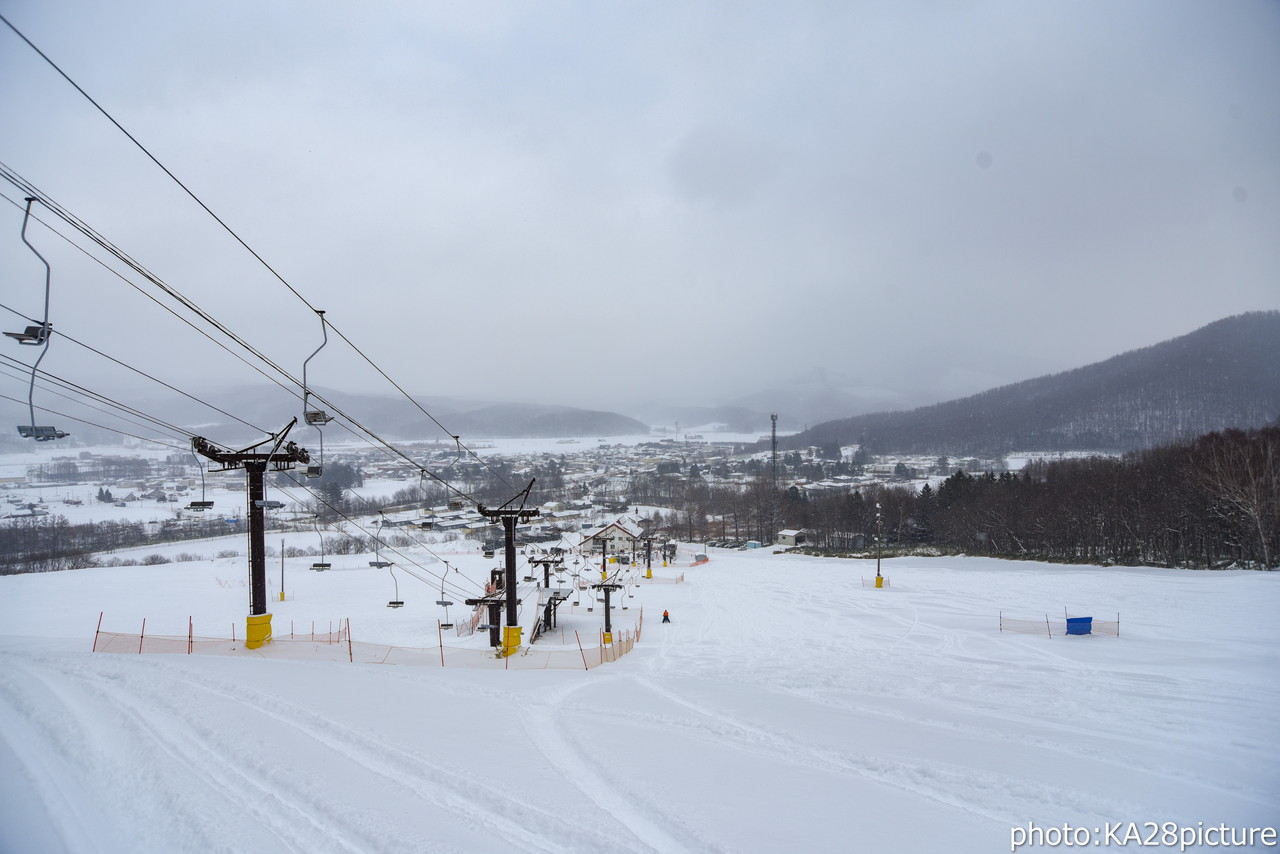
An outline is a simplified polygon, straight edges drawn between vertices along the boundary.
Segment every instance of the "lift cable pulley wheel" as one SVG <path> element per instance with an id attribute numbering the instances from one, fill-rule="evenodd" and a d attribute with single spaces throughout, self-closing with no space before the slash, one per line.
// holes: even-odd
<path id="1" fill-rule="evenodd" d="M 36 424 L 34 412 L 34 388 L 39 365 L 48 351 L 48 345 L 52 332 L 52 326 L 49 320 L 49 312 L 51 277 L 51 268 L 46 260 L 27 239 L 27 226 L 30 218 L 32 203 L 37 200 L 33 197 L 27 197 L 21 232 L 21 239 L 43 264 L 45 268 L 44 318 L 40 323 L 26 326 L 22 332 L 3 332 L 5 336 L 12 338 L 21 345 L 38 346 L 42 348 L 39 356 L 31 367 L 31 377 L 29 385 L 29 424 L 16 426 L 21 437 L 41 442 L 64 438 L 70 435 L 52 426 Z"/>

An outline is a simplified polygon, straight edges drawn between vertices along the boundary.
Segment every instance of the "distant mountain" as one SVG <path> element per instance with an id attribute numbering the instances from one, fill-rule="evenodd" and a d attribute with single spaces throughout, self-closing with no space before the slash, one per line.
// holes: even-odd
<path id="1" fill-rule="evenodd" d="M 672 406 L 657 404 L 634 406 L 639 416 L 653 425 L 659 425 L 670 428 L 678 425 L 683 430 L 711 424 L 722 424 L 729 432 L 744 433 L 768 432 L 770 421 L 768 412 L 754 411 L 742 407 L 722 406 Z"/>
<path id="2" fill-rule="evenodd" d="M 769 429 L 768 413 L 779 413 L 780 428 L 797 429 L 809 424 L 923 402 L 929 398 L 921 396 L 907 397 L 901 393 L 867 385 L 865 381 L 822 367 L 816 367 L 803 374 L 789 379 L 773 387 L 726 401 L 727 406 L 766 414 L 764 423 L 759 429 Z"/>
<path id="3" fill-rule="evenodd" d="M 785 447 L 862 442 L 873 452 L 912 452 L 956 454 L 997 454 L 1015 450 L 1133 450 L 1230 427 L 1249 428 L 1274 423 L 1280 410 L 1280 311 L 1253 312 L 1223 319 L 1189 334 L 1078 369 L 1008 385 L 965 398 L 906 411 L 884 412 L 824 422 L 786 440 Z"/>
<path id="4" fill-rule="evenodd" d="M 547 437 L 600 437 L 649 433 L 649 425 L 617 413 L 550 405 L 508 404 L 448 397 L 422 397 L 414 399 L 452 433 L 463 437 L 463 441 L 486 438 Z M 160 414 L 165 420 L 224 445 L 248 444 L 263 438 L 262 430 L 277 431 L 295 416 L 300 419 L 291 436 L 304 444 L 314 440 L 314 430 L 302 422 L 302 400 L 281 387 L 265 385 L 222 390 L 205 394 L 203 398 L 229 416 L 184 397 L 151 395 L 141 401 L 129 394 L 118 395 L 146 412 Z M 448 438 L 446 434 L 425 413 L 402 396 L 353 393 L 318 387 L 310 404 L 313 409 L 340 410 L 385 439 L 406 442 Z M 77 442 L 95 438 L 110 444 L 119 440 L 119 435 L 105 432 L 99 437 L 86 429 L 76 431 Z M 325 441 L 350 439 L 350 433 L 335 424 L 325 428 Z"/>
<path id="5" fill-rule="evenodd" d="M 586 410 L 563 406 L 524 404 L 494 404 L 474 410 L 454 413 L 448 419 L 448 427 L 464 436 L 491 438 L 514 437 L 579 437 L 594 436 L 645 435 L 649 433 L 649 426 L 630 417 L 611 412 Z"/>
<path id="6" fill-rule="evenodd" d="M 771 426 L 770 413 L 778 413 L 780 430 L 793 431 L 827 420 L 919 403 L 932 398 L 922 395 L 910 395 L 869 386 L 855 378 L 821 367 L 815 367 L 807 372 L 787 379 L 762 390 L 730 399 L 720 405 L 682 406 L 652 403 L 633 406 L 631 411 L 654 425 L 694 427 L 710 424 L 722 424 L 732 433 L 767 433 Z"/>

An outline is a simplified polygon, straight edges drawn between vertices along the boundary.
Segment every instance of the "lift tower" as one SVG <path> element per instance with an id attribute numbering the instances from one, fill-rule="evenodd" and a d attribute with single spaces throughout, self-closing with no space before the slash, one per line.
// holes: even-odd
<path id="1" fill-rule="evenodd" d="M 266 470 L 283 471 L 292 470 L 295 464 L 311 462 L 308 452 L 293 442 L 285 442 L 285 437 L 297 421 L 295 417 L 277 434 L 239 451 L 225 451 L 198 435 L 191 439 L 194 452 L 224 466 L 211 471 L 245 470 L 247 478 L 247 504 L 250 588 L 250 612 L 247 620 L 246 647 L 253 650 L 271 640 L 271 616 L 266 609 L 265 512 L 266 507 L 264 477 Z M 269 451 L 258 450 L 269 442 L 273 443 Z"/>
<path id="2" fill-rule="evenodd" d="M 529 485 L 521 494 L 514 497 L 500 508 L 490 509 L 477 504 L 477 511 L 484 517 L 501 521 L 504 530 L 505 540 L 504 584 L 506 615 L 502 648 L 502 654 L 507 657 L 519 649 L 521 630 L 518 617 L 518 598 L 516 576 L 515 528 L 518 521 L 536 517 L 541 514 L 537 508 L 524 509 L 522 500 L 520 507 L 512 508 L 508 506 L 518 497 L 527 497 L 535 481 L 531 480 Z"/>

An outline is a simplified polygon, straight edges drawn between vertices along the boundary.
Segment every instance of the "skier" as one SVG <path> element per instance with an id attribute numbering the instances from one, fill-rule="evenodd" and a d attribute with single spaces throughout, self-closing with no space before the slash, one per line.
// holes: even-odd
<path id="1" fill-rule="evenodd" d="M 669 623 L 671 622 L 668 611 L 664 610 L 663 614 L 662 623 Z"/>

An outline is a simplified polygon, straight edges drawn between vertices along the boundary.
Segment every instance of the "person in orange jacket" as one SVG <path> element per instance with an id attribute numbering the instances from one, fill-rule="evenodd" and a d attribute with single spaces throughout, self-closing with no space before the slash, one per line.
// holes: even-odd
<path id="1" fill-rule="evenodd" d="M 663 614 L 662 623 L 669 623 L 671 622 L 668 611 L 664 610 Z"/>

